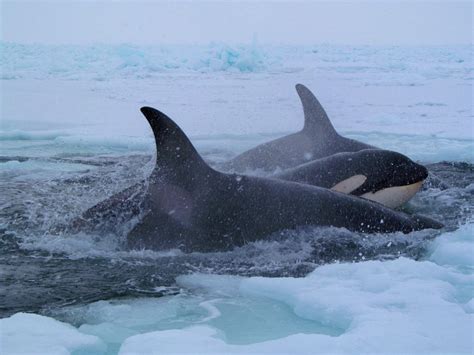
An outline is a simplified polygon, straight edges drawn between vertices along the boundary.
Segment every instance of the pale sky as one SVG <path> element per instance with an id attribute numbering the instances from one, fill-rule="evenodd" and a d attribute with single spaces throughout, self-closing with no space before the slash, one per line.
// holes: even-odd
<path id="1" fill-rule="evenodd" d="M 150 44 L 175 43 L 208 43 L 212 41 L 235 43 L 249 43 L 255 35 L 259 43 L 286 44 L 308 44 L 323 43 L 346 44 L 427 45 L 439 44 L 443 45 L 472 43 L 473 33 L 472 25 L 473 11 L 472 1 L 395 1 L 391 0 L 375 1 L 307 1 L 291 2 L 183 1 L 178 2 L 160 1 L 85 1 L 76 2 L 64 1 L 2 1 L 1 14 L 2 40 L 11 42 L 56 44 L 123 43 Z"/>

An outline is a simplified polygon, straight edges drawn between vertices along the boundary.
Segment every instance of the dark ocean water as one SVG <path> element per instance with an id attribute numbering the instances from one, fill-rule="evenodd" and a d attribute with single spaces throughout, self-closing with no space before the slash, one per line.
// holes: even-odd
<path id="1" fill-rule="evenodd" d="M 431 241 L 446 231 L 452 230 L 473 216 L 474 196 L 474 168 L 473 164 L 444 162 L 429 165 L 430 175 L 423 189 L 404 209 L 410 213 L 420 213 L 443 222 L 446 227 L 440 231 L 421 231 L 408 234 L 366 235 L 333 228 L 307 228 L 269 236 L 268 240 L 252 243 L 229 252 L 184 254 L 177 250 L 161 252 L 139 251 L 128 252 L 123 246 L 124 235 L 119 232 L 107 235 L 64 234 L 54 235 L 49 232 L 57 225 L 66 223 L 97 202 L 143 178 L 149 171 L 150 156 L 137 155 L 121 157 L 66 157 L 34 161 L 28 158 L 2 157 L 3 164 L 15 160 L 45 166 L 49 164 L 68 164 L 75 167 L 60 175 L 44 173 L 43 168 L 25 170 L 17 169 L 3 169 L 0 185 L 1 206 L 0 217 L 0 318 L 22 311 L 51 314 L 65 306 L 90 303 L 99 300 L 126 297 L 157 297 L 181 292 L 174 282 L 177 276 L 193 272 L 206 272 L 252 276 L 304 276 L 319 265 L 342 261 L 388 260 L 402 256 L 418 259 L 423 258 Z"/>

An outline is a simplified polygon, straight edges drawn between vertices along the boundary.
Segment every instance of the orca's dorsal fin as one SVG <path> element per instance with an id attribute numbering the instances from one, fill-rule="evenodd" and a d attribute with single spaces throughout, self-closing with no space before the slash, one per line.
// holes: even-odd
<path id="1" fill-rule="evenodd" d="M 176 179 L 188 180 L 192 180 L 204 174 L 205 175 L 214 170 L 204 161 L 185 134 L 176 123 L 163 113 L 151 107 L 142 107 L 141 111 L 149 123 L 153 131 L 156 147 L 156 162 L 155 171 L 160 174 L 165 174 Z"/>
<path id="2" fill-rule="evenodd" d="M 296 90 L 300 98 L 303 108 L 305 121 L 303 131 L 313 135 L 324 136 L 337 134 L 324 109 L 312 92 L 305 86 L 301 84 L 296 84 Z"/>

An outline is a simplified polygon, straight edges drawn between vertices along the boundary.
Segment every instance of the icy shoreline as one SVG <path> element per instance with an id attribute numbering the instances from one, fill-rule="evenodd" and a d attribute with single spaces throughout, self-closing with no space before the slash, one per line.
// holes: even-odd
<path id="1" fill-rule="evenodd" d="M 141 45 L 125 44 L 107 45 L 103 44 L 85 45 L 50 45 L 10 43 L 0 41 L 3 63 L 2 79 L 12 80 L 33 78 L 37 79 L 60 78 L 71 80 L 87 78 L 98 81 L 106 81 L 114 78 L 145 79 L 161 73 L 188 72 L 214 73 L 219 72 L 247 73 L 270 72 L 292 72 L 304 70 L 308 63 L 320 73 L 344 74 L 348 76 L 354 76 L 361 73 L 384 75 L 386 79 L 401 73 L 410 74 L 412 79 L 454 78 L 472 80 L 472 64 L 471 57 L 474 48 L 470 45 L 446 46 L 360 46 L 323 44 L 302 46 L 286 45 L 261 45 L 255 42 L 248 44 L 239 44 L 211 43 L 207 45 Z"/>
<path id="2" fill-rule="evenodd" d="M 468 223 L 455 232 L 445 234 L 432 243 L 430 255 L 423 262 L 403 258 L 384 262 L 376 261 L 325 265 L 303 278 L 244 278 L 240 277 L 196 274 L 178 278 L 178 285 L 184 289 L 180 295 L 153 299 L 102 301 L 64 311 L 61 318 L 82 326 L 76 328 L 44 316 L 19 314 L 0 320 L 2 347 L 6 354 L 21 353 L 87 353 L 91 354 L 182 353 L 357 353 L 365 352 L 386 353 L 414 352 L 435 353 L 471 353 L 473 349 L 472 337 L 474 314 L 472 293 L 474 278 L 473 223 Z"/>
<path id="3" fill-rule="evenodd" d="M 125 46 L 26 46 L 2 43 L 2 106 L 0 134 L 0 167 L 3 211 L 1 225 L 14 234 L 2 233 L 2 245 L 19 264 L 2 259 L 6 267 L 0 275 L 14 277 L 11 291 L 30 284 L 30 274 L 52 285 L 60 284 L 75 296 L 75 285 L 62 285 L 80 269 L 87 277 L 112 268 L 134 272 L 130 277 L 93 280 L 106 285 L 141 281 L 161 293 L 160 273 L 174 274 L 155 261 L 163 257 L 142 253 L 131 268 L 120 269 L 122 258 L 119 241 L 88 236 L 52 238 L 44 234 L 44 225 L 96 203 L 99 197 L 126 187 L 145 176 L 154 148 L 149 127 L 137 109 L 145 104 L 161 109 L 180 124 L 206 159 L 212 162 L 224 160 L 262 142 L 302 128 L 303 114 L 293 86 L 300 81 L 315 91 L 339 132 L 374 145 L 396 150 L 424 163 L 447 161 L 473 163 L 472 69 L 472 47 L 388 47 L 318 46 L 294 48 L 216 45 L 186 48 Z M 180 293 L 157 298 L 143 297 L 104 300 L 84 302 L 51 311 L 48 316 L 19 313 L 0 320 L 1 353 L 91 354 L 196 352 L 233 353 L 344 353 L 377 352 L 472 353 L 474 248 L 472 216 L 472 183 L 463 182 L 445 191 L 432 187 L 421 193 L 409 208 L 441 214 L 461 225 L 456 231 L 445 232 L 429 243 L 430 252 L 419 261 L 406 258 L 323 265 L 304 277 L 258 277 L 197 274 L 177 277 Z M 255 275 L 265 275 L 272 268 L 295 267 L 315 250 L 303 238 L 297 246 L 276 240 L 235 253 L 236 265 L 256 269 Z M 52 258 L 62 255 L 46 274 L 32 273 L 30 259 Z M 471 166 L 464 173 L 443 171 L 454 179 L 469 179 Z M 21 289 L 26 294 L 38 295 L 45 290 Z M 17 233 L 21 242 L 4 242 Z M 215 264 L 205 264 L 201 269 L 214 271 Z M 180 253 L 169 252 L 166 257 L 180 257 Z M 226 257 L 214 255 L 217 265 Z M 14 278 L 17 266 L 22 279 Z M 85 282 L 80 287 L 99 285 Z"/>

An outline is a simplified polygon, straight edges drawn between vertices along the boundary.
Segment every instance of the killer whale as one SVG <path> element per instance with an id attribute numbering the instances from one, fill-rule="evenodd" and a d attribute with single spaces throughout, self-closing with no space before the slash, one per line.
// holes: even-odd
<path id="1" fill-rule="evenodd" d="M 423 166 L 414 162 L 402 154 L 392 151 L 377 149 L 366 149 L 356 152 L 349 152 L 339 153 L 298 166 L 272 175 L 275 178 L 323 187 L 372 200 L 392 208 L 396 208 L 405 203 L 414 196 L 428 176 L 428 170 Z"/>
<path id="2" fill-rule="evenodd" d="M 147 182 L 140 183 L 100 203 L 84 213 L 80 223 L 96 222 L 107 216 L 112 217 L 112 224 L 117 223 L 118 209 L 132 210 L 138 221 L 127 235 L 127 247 L 134 249 L 162 249 L 179 248 L 185 251 L 210 251 L 228 249 L 261 239 L 277 231 L 305 226 L 327 226 L 344 227 L 350 230 L 366 232 L 390 232 L 401 231 L 405 233 L 426 228 L 441 228 L 440 224 L 426 217 L 409 215 L 389 209 L 377 203 L 323 188 L 284 180 L 223 173 L 213 169 L 207 165 L 183 132 L 169 117 L 157 110 L 144 106 L 141 110 L 153 130 L 157 153 L 156 164 Z"/>
<path id="3" fill-rule="evenodd" d="M 307 87 L 301 84 L 296 84 L 296 90 L 302 103 L 304 114 L 304 128 L 300 131 L 265 143 L 244 152 L 219 166 L 222 171 L 245 172 L 259 169 L 273 173 L 277 168 L 288 169 L 318 159 L 342 152 L 353 152 L 365 149 L 377 149 L 376 147 L 351 139 L 342 136 L 337 133 L 325 111 L 317 99 Z"/>

